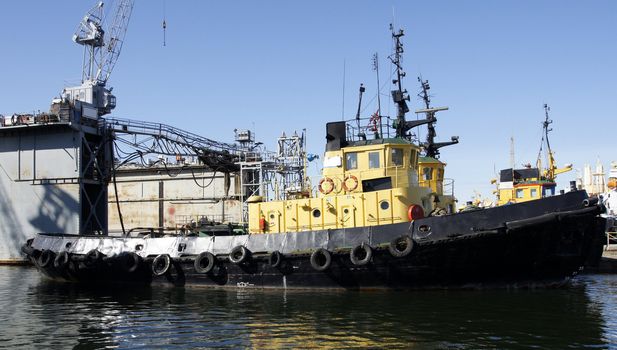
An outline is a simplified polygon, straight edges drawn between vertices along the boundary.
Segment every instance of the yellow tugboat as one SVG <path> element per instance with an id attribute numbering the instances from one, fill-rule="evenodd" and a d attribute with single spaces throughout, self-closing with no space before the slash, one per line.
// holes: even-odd
<path id="1" fill-rule="evenodd" d="M 545 104 L 545 119 L 543 123 L 543 131 L 540 149 L 536 163 L 536 168 L 529 165 L 519 169 L 510 168 L 501 170 L 499 175 L 499 181 L 495 180 L 490 181 L 497 184 L 497 205 L 520 203 L 556 195 L 556 176 L 572 170 L 572 165 L 568 164 L 562 168 L 557 168 L 548 137 L 550 131 L 549 127 L 552 122 L 549 118 L 550 107 Z M 544 169 L 542 167 L 542 160 L 543 150 L 545 150 L 545 156 L 548 162 L 548 166 Z"/>
<path id="2" fill-rule="evenodd" d="M 516 204 L 455 213 L 453 192 L 444 190 L 447 182 L 444 176 L 445 163 L 439 160 L 439 148 L 459 142 L 457 136 L 444 143 L 435 143 L 435 113 L 446 108 L 430 108 L 427 82 L 422 82 L 425 107 L 416 113 L 427 115 L 425 119 L 407 121 L 409 96 L 402 86 L 403 70 L 401 64 L 403 30 L 392 32 L 395 50 L 390 58 L 396 69 L 392 98 L 397 107 L 397 115 L 383 134 L 380 113 L 371 118 L 374 127 L 360 128 L 359 108 L 355 121 L 326 123 L 326 145 L 323 170 L 316 197 L 306 188 L 296 189 L 287 199 L 267 201 L 263 192 L 252 196 L 248 202 L 248 226 L 246 231 L 207 236 L 189 234 L 137 237 L 131 236 L 117 237 L 62 234 L 39 234 L 24 244 L 22 250 L 44 275 L 59 280 L 88 283 L 161 283 L 179 286 L 196 285 L 219 287 L 294 288 L 340 288 L 349 289 L 445 287 L 562 284 L 578 272 L 587 261 L 601 255 L 605 221 L 597 216 L 604 210 L 597 199 L 590 199 L 583 190 Z M 429 130 L 426 142 L 421 142 L 409 131 L 426 124 Z M 556 170 L 536 178 L 554 178 Z M 374 132 L 373 139 L 367 139 L 366 130 Z"/>

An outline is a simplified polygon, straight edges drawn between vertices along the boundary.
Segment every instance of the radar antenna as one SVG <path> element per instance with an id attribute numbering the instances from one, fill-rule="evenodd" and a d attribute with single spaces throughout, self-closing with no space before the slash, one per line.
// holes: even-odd
<path id="1" fill-rule="evenodd" d="M 423 80 L 418 76 L 418 81 L 420 82 L 422 89 L 418 96 L 421 97 L 425 105 L 425 109 L 416 110 L 415 114 L 422 113 L 426 114 L 428 132 L 426 142 L 422 144 L 424 148 L 427 157 L 439 158 L 439 150 L 440 148 L 458 143 L 458 136 L 452 136 L 451 141 L 445 142 L 435 142 L 436 133 L 434 124 L 438 121 L 435 115 L 436 112 L 441 111 L 448 110 L 448 107 L 439 107 L 431 108 L 430 103 L 430 96 L 428 92 L 430 90 L 430 86 L 428 80 Z"/>

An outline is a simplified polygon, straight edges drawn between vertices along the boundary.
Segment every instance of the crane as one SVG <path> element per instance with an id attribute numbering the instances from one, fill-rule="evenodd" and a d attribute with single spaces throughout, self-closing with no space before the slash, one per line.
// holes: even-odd
<path id="1" fill-rule="evenodd" d="M 107 87 L 107 82 L 119 57 L 124 41 L 135 0 L 119 0 L 109 14 L 113 14 L 113 18 L 110 24 L 105 27 L 104 8 L 104 2 L 100 1 L 91 9 L 87 13 L 80 22 L 72 39 L 76 43 L 84 46 L 84 53 L 81 85 L 65 88 L 62 95 L 67 101 L 81 106 L 82 116 L 96 119 L 111 112 L 116 105 L 116 98 Z"/>

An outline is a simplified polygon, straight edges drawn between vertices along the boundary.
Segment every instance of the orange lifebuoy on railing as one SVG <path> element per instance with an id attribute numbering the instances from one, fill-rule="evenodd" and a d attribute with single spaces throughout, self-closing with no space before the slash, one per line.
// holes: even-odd
<path id="1" fill-rule="evenodd" d="M 333 191 L 335 187 L 334 182 L 331 178 L 327 177 L 320 179 L 319 185 L 318 187 L 320 192 L 323 194 L 328 194 Z M 328 188 L 324 188 L 323 184 L 325 183 L 329 183 L 330 185 L 330 187 Z"/>
<path id="2" fill-rule="evenodd" d="M 409 221 L 411 221 L 424 218 L 424 211 L 422 207 L 419 205 L 413 204 L 409 206 L 408 211 L 408 217 Z"/>
<path id="3" fill-rule="evenodd" d="M 344 180 L 342 184 L 343 189 L 348 192 L 354 191 L 358 186 L 359 184 L 357 177 L 353 175 L 348 175 Z M 349 180 L 353 180 L 353 184 L 351 186 L 347 186 L 347 181 Z"/>

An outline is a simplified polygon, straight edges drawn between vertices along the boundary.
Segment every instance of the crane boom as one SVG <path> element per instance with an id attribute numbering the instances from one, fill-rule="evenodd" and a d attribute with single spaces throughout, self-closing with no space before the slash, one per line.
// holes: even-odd
<path id="1" fill-rule="evenodd" d="M 108 80 L 120 54 L 128 26 L 134 4 L 134 0 L 123 0 L 117 5 L 117 9 L 112 23 L 109 28 L 109 38 L 106 42 L 104 60 L 97 73 L 96 77 L 98 82 L 104 85 Z"/>

